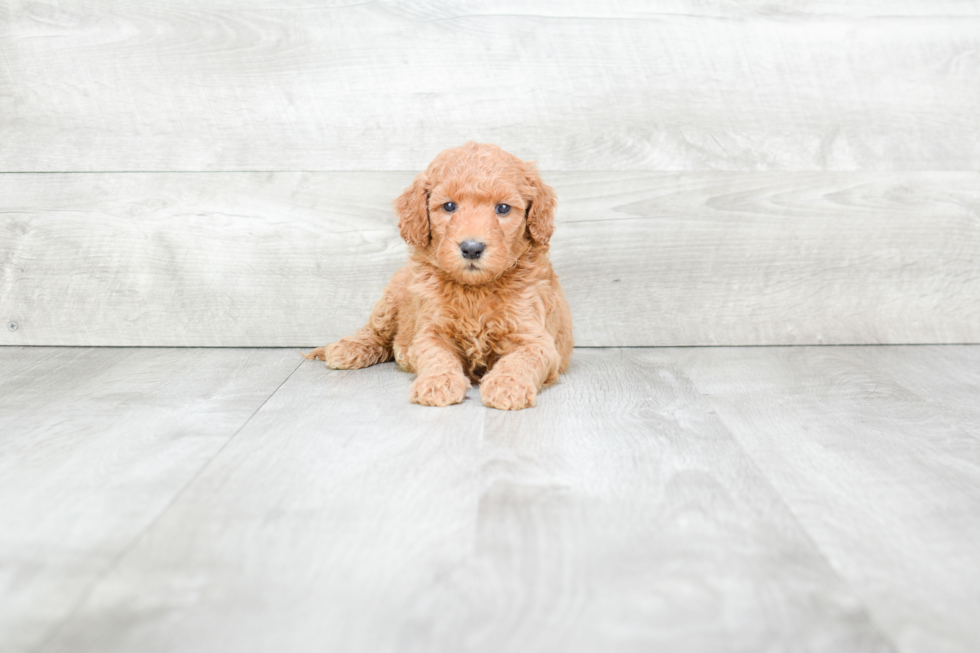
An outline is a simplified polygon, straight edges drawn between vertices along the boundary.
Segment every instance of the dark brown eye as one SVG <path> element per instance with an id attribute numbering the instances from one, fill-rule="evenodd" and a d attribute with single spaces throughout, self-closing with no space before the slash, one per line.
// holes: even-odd
<path id="1" fill-rule="evenodd" d="M 456 202 L 447 202 L 442 205 L 442 210 L 447 213 L 451 213 L 459 208 L 456 204 Z"/>
<path id="2" fill-rule="evenodd" d="M 499 215 L 503 216 L 508 214 L 512 208 L 506 204 L 498 204 L 495 208 L 495 212 Z"/>

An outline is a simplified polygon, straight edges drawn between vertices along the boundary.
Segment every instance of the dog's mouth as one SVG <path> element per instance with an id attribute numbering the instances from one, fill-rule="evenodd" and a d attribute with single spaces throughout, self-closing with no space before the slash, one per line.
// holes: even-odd
<path id="1" fill-rule="evenodd" d="M 469 271 L 481 271 L 481 267 L 480 269 L 476 264 L 471 262 L 464 267 L 464 270 Z"/>

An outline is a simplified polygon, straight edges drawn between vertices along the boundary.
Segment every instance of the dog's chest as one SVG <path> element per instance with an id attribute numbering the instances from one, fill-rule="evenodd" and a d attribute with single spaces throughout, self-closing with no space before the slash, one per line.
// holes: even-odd
<path id="1" fill-rule="evenodd" d="M 457 314 L 452 320 L 453 338 L 473 357 L 482 357 L 492 350 L 503 334 L 500 318 L 491 314 L 467 315 Z"/>
<path id="2" fill-rule="evenodd" d="M 449 319 L 450 327 L 449 331 L 465 361 L 471 375 L 477 377 L 489 370 L 500 355 L 501 343 L 505 340 L 512 330 L 508 313 L 498 302 L 486 301 L 484 302 L 473 302 L 459 306 L 451 306 Z"/>

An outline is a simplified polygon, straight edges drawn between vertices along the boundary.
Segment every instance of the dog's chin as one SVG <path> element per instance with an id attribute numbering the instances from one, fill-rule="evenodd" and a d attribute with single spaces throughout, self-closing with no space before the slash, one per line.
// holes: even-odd
<path id="1" fill-rule="evenodd" d="M 483 266 L 476 262 L 469 262 L 460 266 L 452 272 L 452 276 L 456 282 L 465 285 L 477 285 L 490 282 L 500 274 Z"/>

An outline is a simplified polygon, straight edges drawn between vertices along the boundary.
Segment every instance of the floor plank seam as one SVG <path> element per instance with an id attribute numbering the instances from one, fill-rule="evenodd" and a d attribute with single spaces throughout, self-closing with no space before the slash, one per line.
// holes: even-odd
<path id="1" fill-rule="evenodd" d="M 749 464 L 756 472 L 764 484 L 769 488 L 795 524 L 800 528 L 801 534 L 845 588 L 850 589 L 854 597 L 860 602 L 863 612 L 876 633 L 888 644 L 895 653 L 901 653 L 901 649 L 893 638 L 884 630 L 882 625 L 875 616 L 867 599 L 861 591 L 843 575 L 840 569 L 833 562 L 805 526 L 782 494 L 763 470 L 735 432 L 715 409 L 710 397 L 699 391 L 718 419 L 745 457 Z"/>
<path id="2" fill-rule="evenodd" d="M 159 512 L 113 559 L 82 593 L 65 616 L 32 651 L 32 653 L 41 653 L 72 620 L 95 590 L 119 565 L 122 561 L 155 527 L 163 517 L 214 462 L 237 436 L 278 392 L 282 387 L 306 361 L 303 359 L 262 402 L 221 446 L 174 495 L 171 499 Z"/>

